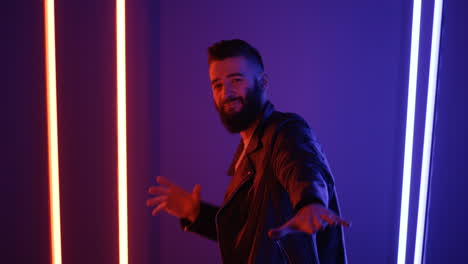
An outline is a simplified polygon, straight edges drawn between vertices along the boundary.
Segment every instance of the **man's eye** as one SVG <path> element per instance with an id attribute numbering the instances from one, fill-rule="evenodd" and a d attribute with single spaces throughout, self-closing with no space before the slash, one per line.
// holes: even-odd
<path id="1" fill-rule="evenodd" d="M 218 89 L 222 88 L 222 84 L 218 83 L 213 86 L 214 88 L 214 89 L 218 90 Z"/>
<path id="2" fill-rule="evenodd" d="M 236 78 L 231 81 L 234 83 L 238 83 L 242 81 L 242 79 L 238 78 Z"/>

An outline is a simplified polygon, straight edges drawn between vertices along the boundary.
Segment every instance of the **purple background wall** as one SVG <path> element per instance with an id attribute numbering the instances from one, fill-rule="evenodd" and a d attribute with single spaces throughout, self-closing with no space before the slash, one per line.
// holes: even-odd
<path id="1" fill-rule="evenodd" d="M 158 1 L 127 1 L 127 16 L 129 220 L 130 263 L 218 263 L 220 259 L 217 244 L 180 230 L 177 220 L 165 214 L 153 218 L 145 206 L 146 190 L 156 175 L 164 175 L 190 190 L 196 182 L 201 184 L 203 199 L 219 205 L 229 180 L 226 171 L 240 137 L 226 133 L 220 122 L 212 104 L 206 62 L 206 48 L 219 39 L 242 38 L 259 48 L 271 78 L 269 96 L 279 110 L 299 113 L 310 123 L 317 133 L 334 171 L 344 216 L 353 222 L 353 226 L 345 232 L 350 263 L 395 263 L 396 256 L 408 71 L 411 16 L 411 1 L 302 1 L 289 4 L 245 0 L 236 2 L 163 0 Z M 63 263 L 116 263 L 118 258 L 117 239 L 114 7 L 114 1 L 56 1 L 60 157 L 63 249 Z M 2 65 L 0 114 L 2 127 L 1 168 L 1 263 L 49 263 L 48 187 L 43 15 L 42 1 L 7 1 L 0 11 Z M 465 14 L 468 6 L 461 1 L 446 1 L 437 105 L 427 245 L 427 263 L 454 263 L 468 257 L 462 239 L 468 235 L 468 229 L 463 223 L 467 199 L 465 192 L 467 130 L 465 97 L 467 98 Z"/>

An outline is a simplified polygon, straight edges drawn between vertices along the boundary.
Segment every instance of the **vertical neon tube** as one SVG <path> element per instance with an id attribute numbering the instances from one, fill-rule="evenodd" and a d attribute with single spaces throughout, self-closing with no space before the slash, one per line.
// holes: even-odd
<path id="1" fill-rule="evenodd" d="M 409 204 L 411 180 L 411 175 L 413 151 L 413 142 L 415 115 L 416 91 L 418 66 L 420 27 L 421 11 L 421 0 L 414 0 L 413 3 L 412 27 L 411 42 L 410 67 L 408 89 L 407 114 L 406 124 L 405 141 L 404 158 L 403 173 L 402 190 L 399 233 L 398 253 L 397 264 L 405 264 L 406 254 Z"/>
<path id="2" fill-rule="evenodd" d="M 128 264 L 128 227 L 127 204 L 127 164 L 126 119 L 126 64 L 125 21 L 125 0 L 116 0 L 116 33 L 117 80 L 117 106 L 118 148 L 118 203 L 119 249 L 119 264 Z"/>
<path id="3" fill-rule="evenodd" d="M 421 175 L 421 180 L 419 196 L 416 235 L 414 263 L 417 264 L 422 263 L 422 259 L 426 218 L 427 200 L 430 165 L 432 146 L 433 125 L 434 119 L 435 98 L 436 92 L 438 67 L 441 25 L 443 0 L 435 0 L 434 5 L 433 21 L 431 47 L 430 63 L 428 83 L 428 91 L 426 107 L 426 113 L 424 134 L 423 153 Z"/>
<path id="4" fill-rule="evenodd" d="M 61 264 L 62 260 L 61 247 L 61 234 L 60 211 L 59 169 L 58 140 L 57 107 L 56 84 L 56 67 L 55 44 L 55 33 L 54 10 L 54 0 L 46 0 L 44 1 L 45 35 L 46 74 L 47 104 L 47 117 L 48 139 L 49 184 L 50 236 L 51 246 L 51 260 L 53 264 Z"/>

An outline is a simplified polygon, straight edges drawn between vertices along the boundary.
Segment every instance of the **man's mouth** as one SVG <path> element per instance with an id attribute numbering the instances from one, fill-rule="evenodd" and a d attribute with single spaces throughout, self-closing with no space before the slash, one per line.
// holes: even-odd
<path id="1" fill-rule="evenodd" d="M 224 103 L 224 109 L 227 113 L 238 112 L 239 112 L 242 107 L 242 103 L 240 99 L 233 99 L 235 100 L 230 100 Z"/>

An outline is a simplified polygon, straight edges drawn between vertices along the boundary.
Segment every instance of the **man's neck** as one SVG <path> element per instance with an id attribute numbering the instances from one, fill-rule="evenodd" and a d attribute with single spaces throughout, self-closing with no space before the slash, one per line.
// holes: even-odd
<path id="1" fill-rule="evenodd" d="M 241 137 L 244 145 L 244 149 L 246 149 L 247 148 L 251 138 L 264 114 L 263 111 L 262 112 L 252 124 L 246 129 L 240 132 Z M 263 109 L 265 106 L 265 102 L 263 102 L 261 108 Z"/>
<path id="2" fill-rule="evenodd" d="M 241 137 L 244 145 L 244 148 L 248 148 L 247 147 L 254 132 L 259 122 L 260 118 L 259 118 L 251 124 L 248 128 L 240 132 Z"/>

